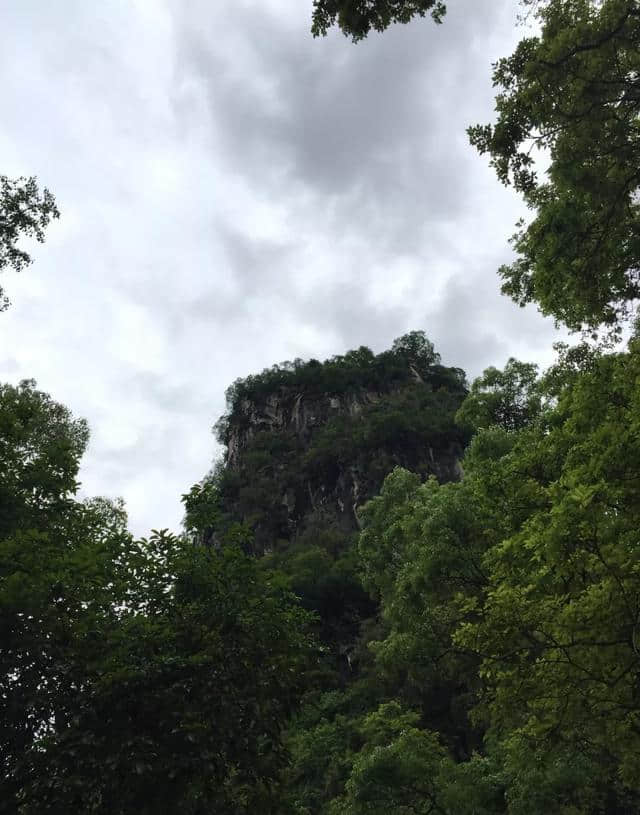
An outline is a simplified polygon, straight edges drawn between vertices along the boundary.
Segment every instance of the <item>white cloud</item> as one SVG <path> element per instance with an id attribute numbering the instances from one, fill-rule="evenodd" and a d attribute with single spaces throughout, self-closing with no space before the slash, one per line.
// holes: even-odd
<path id="1" fill-rule="evenodd" d="M 135 532 L 179 525 L 179 496 L 206 471 L 216 448 L 209 429 L 224 407 L 224 389 L 233 379 L 296 356 L 321 358 L 365 343 L 380 351 L 407 329 L 425 328 L 449 363 L 465 367 L 472 375 L 513 355 L 547 361 L 554 330 L 532 310 L 522 311 L 500 296 L 496 268 L 510 256 L 506 240 L 519 213 L 519 202 L 466 143 L 465 125 L 492 119 L 491 62 L 510 51 L 521 32 L 515 30 L 516 0 L 482 0 L 453 4 L 443 27 L 424 21 L 394 29 L 355 46 L 335 32 L 323 41 L 309 36 L 311 5 L 291 0 L 153 1 L 90 3 L 72 0 L 52 5 L 26 0 L 0 8 L 3 109 L 0 140 L 5 175 L 34 174 L 55 192 L 62 212 L 29 271 L 2 281 L 15 304 L 0 319 L 0 377 L 13 382 L 28 376 L 91 423 L 94 435 L 81 473 L 85 492 L 125 496 Z"/>

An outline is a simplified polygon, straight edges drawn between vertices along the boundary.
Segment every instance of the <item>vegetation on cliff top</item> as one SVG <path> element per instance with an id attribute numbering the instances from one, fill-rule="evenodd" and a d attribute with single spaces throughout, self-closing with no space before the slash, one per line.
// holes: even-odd
<path id="1" fill-rule="evenodd" d="M 385 476 L 398 464 L 425 475 L 433 473 L 455 477 L 455 466 L 469 434 L 455 423 L 455 415 L 467 391 L 462 370 L 445 367 L 424 332 L 414 331 L 396 340 L 390 350 L 375 355 L 365 346 L 321 363 L 316 361 L 285 363 L 236 382 L 227 390 L 227 414 L 215 425 L 221 442 L 234 443 L 234 459 L 216 470 L 186 496 L 187 527 L 220 541 L 243 525 L 248 549 L 261 552 L 282 547 L 300 537 L 322 515 L 324 526 L 335 524 L 346 538 L 359 528 L 354 510 L 379 491 Z M 300 411 L 316 414 L 301 428 L 297 426 Z"/>
<path id="2" fill-rule="evenodd" d="M 440 363 L 440 356 L 422 331 L 413 331 L 395 340 L 391 349 L 376 355 L 368 348 L 364 346 L 321 362 L 314 359 L 306 361 L 300 359 L 279 363 L 257 374 L 236 380 L 226 391 L 227 411 L 216 424 L 217 440 L 224 445 L 228 444 L 231 423 L 243 423 L 247 405 L 259 408 L 267 396 L 278 396 L 282 390 L 295 390 L 310 398 L 354 394 L 368 390 L 385 393 L 412 380 L 428 382 L 432 388 L 443 388 L 453 391 L 463 392 L 466 384 L 465 375 L 461 369 L 444 367 Z"/>

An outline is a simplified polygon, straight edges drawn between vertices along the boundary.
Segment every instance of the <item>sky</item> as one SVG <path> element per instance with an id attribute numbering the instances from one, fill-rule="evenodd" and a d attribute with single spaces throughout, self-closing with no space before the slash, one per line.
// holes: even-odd
<path id="1" fill-rule="evenodd" d="M 220 454 L 210 428 L 225 408 L 224 390 L 232 381 L 286 359 L 330 356 L 364 344 L 379 353 L 406 331 L 424 329 L 447 364 L 464 368 L 471 379 L 489 365 L 502 366 L 511 356 L 548 365 L 558 333 L 533 307 L 522 310 L 501 294 L 497 269 L 512 257 L 508 240 L 524 210 L 516 194 L 499 184 L 487 161 L 468 144 L 466 126 L 494 119 L 491 63 L 509 54 L 524 31 L 516 26 L 517 0 L 451 0 L 443 26 L 422 19 L 354 44 L 336 29 L 324 40 L 310 36 L 311 0 L 58 0 L 0 0 L 0 175 L 35 176 L 55 194 L 62 217 L 48 229 L 46 244 L 33 247 L 34 265 L 20 275 L 5 273 L 2 283 L 13 304 L 0 318 L 0 381 L 15 383 L 27 377 L 91 424 L 91 440 L 81 468 L 82 494 L 125 498 L 134 534 L 167 527 L 177 532 L 182 516 L 180 498 Z"/>

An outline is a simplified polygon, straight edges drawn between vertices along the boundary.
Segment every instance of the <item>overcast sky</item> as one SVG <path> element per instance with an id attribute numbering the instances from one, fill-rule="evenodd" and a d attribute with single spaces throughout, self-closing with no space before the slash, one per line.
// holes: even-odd
<path id="1" fill-rule="evenodd" d="M 488 365 L 503 365 L 509 356 L 547 363 L 556 332 L 534 309 L 522 310 L 500 295 L 496 269 L 510 257 L 508 238 L 522 209 L 517 197 L 498 183 L 485 160 L 467 144 L 466 125 L 492 120 L 491 62 L 510 53 L 523 31 L 516 28 L 517 0 L 453 0 L 442 27 L 423 19 L 354 45 L 336 31 L 322 41 L 310 36 L 311 0 L 104 0 L 98 3 L 81 0 L 0 0 L 0 175 L 36 175 L 56 196 L 62 216 L 35 251 L 36 263 L 20 276 L 7 273 L 2 282 L 14 305 L 0 317 L 0 381 L 30 378 L 89 422 L 93 433 L 81 473 L 84 493 L 125 497 L 134 533 L 180 525 L 180 495 L 206 472 L 216 452 L 211 426 L 224 409 L 224 389 L 232 381 L 283 359 L 325 357 L 364 344 L 379 352 L 407 330 L 424 329 L 448 364 L 464 367 L 471 378 Z"/>

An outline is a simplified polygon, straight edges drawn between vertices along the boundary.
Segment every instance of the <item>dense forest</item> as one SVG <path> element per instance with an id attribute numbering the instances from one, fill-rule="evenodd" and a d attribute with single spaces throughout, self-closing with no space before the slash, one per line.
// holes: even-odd
<path id="1" fill-rule="evenodd" d="M 423 330 L 410 331 L 379 355 L 364 346 L 325 361 L 295 359 L 233 383 L 227 391 L 227 410 L 214 427 L 225 454 L 184 496 L 184 526 L 178 535 L 162 529 L 138 540 L 129 532 L 123 503 L 78 497 L 78 471 L 90 435 L 87 425 L 30 380 L 0 387 L 0 812 L 10 814 L 273 813 L 277 815 L 622 815 L 640 811 L 640 323 L 635 320 L 640 281 L 640 10 L 637 0 L 521 0 L 536 29 L 494 66 L 496 122 L 469 127 L 470 143 L 489 157 L 499 180 L 519 191 L 532 216 L 515 227 L 513 262 L 499 270 L 504 292 L 520 305 L 533 303 L 572 332 L 574 343 L 559 345 L 547 371 L 514 359 L 468 383 L 464 371 L 446 365 Z M 59 216 L 54 197 L 35 180 L 0 177 L 0 270 L 24 271 L 32 260 L 19 242 L 25 236 L 43 240 L 50 220 Z M 314 0 L 311 26 L 317 36 L 336 26 L 356 43 L 372 32 L 417 18 L 446 27 L 446 4 L 432 0 Z M 0 311 L 9 306 L 0 289 Z"/>

